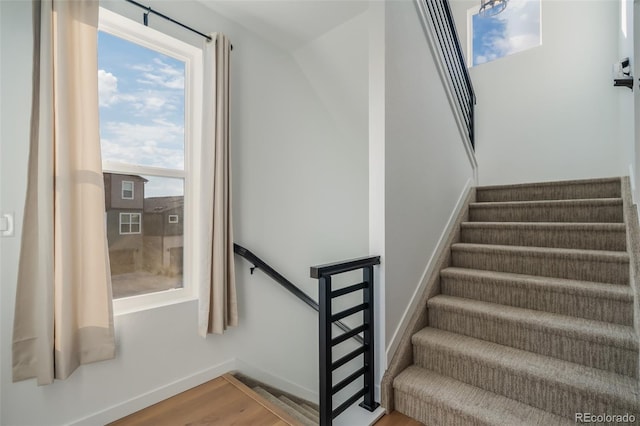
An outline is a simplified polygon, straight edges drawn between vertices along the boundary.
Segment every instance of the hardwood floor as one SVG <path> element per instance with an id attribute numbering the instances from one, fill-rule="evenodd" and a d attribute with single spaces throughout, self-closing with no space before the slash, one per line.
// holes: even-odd
<path id="1" fill-rule="evenodd" d="M 138 426 L 143 425 L 165 426 L 195 425 L 232 426 L 300 426 L 299 422 L 281 409 L 258 396 L 253 391 L 230 374 L 222 376 L 111 423 L 114 426 Z M 423 426 L 422 424 L 396 411 L 395 411 L 382 417 L 374 426 Z"/>
<path id="2" fill-rule="evenodd" d="M 398 412 L 399 411 L 395 411 L 390 414 L 387 414 L 380 419 L 374 426 L 424 426 L 423 424 L 412 419 Z"/>
<path id="3" fill-rule="evenodd" d="M 183 425 L 256 426 L 298 426 L 299 422 L 283 411 L 258 397 L 248 388 L 230 375 L 225 375 L 123 418 L 110 424 L 120 426 L 147 425 L 168 425 L 174 426 Z"/>

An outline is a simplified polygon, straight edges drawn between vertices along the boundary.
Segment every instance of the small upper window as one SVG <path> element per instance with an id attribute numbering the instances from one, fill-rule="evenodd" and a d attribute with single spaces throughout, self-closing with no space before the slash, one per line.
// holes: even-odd
<path id="1" fill-rule="evenodd" d="M 497 15 L 483 17 L 478 14 L 479 8 L 475 7 L 468 10 L 468 37 L 469 63 L 474 66 L 493 61 L 506 56 L 536 47 L 541 45 L 541 0 L 520 0 L 518 1 L 509 1 L 505 9 Z"/>
<path id="2" fill-rule="evenodd" d="M 134 199 L 134 182 L 130 181 L 122 181 L 122 199 L 126 199 L 130 200 Z"/>
<path id="3" fill-rule="evenodd" d="M 177 215 L 168 215 L 168 222 L 172 224 L 176 224 L 179 223 L 179 216 Z"/>

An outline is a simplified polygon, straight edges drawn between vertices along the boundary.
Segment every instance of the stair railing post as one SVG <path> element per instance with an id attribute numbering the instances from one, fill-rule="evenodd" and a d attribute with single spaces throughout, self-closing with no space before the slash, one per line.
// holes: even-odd
<path id="1" fill-rule="evenodd" d="M 332 370 L 331 366 L 332 362 L 331 325 L 331 276 L 323 276 L 319 278 L 319 380 L 320 390 L 319 401 L 320 410 L 319 414 L 320 426 L 330 426 L 332 422 Z"/>
<path id="2" fill-rule="evenodd" d="M 363 290 L 363 303 L 367 304 L 368 308 L 363 311 L 363 322 L 367 327 L 363 333 L 364 343 L 366 349 L 364 353 L 364 365 L 365 369 L 364 378 L 364 385 L 367 390 L 364 396 L 364 401 L 359 405 L 370 411 L 374 411 L 379 405 L 375 400 L 375 369 L 374 326 L 374 271 L 373 266 L 368 266 L 363 269 L 363 282 L 367 284 Z"/>

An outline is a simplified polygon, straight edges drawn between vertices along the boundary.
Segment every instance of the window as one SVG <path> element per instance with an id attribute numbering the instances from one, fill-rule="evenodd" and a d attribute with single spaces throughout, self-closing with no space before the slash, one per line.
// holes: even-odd
<path id="1" fill-rule="evenodd" d="M 130 234 L 141 234 L 141 213 L 119 213 L 119 227 L 121 235 Z"/>
<path id="2" fill-rule="evenodd" d="M 100 132 L 105 186 L 107 231 L 115 312 L 120 313 L 192 298 L 194 293 L 189 278 L 198 273 L 194 253 L 194 223 L 196 219 L 198 182 L 191 176 L 197 176 L 199 166 L 189 161 L 198 153 L 201 121 L 202 50 L 101 8 L 98 38 L 98 65 Z M 167 215 L 170 223 L 178 223 L 178 217 L 182 215 L 184 223 L 179 226 L 166 226 Z"/>
<path id="3" fill-rule="evenodd" d="M 468 34 L 467 41 L 469 53 L 468 63 L 474 66 L 493 61 L 506 56 L 536 47 L 541 45 L 541 0 L 521 0 L 519 1 L 509 1 L 505 10 L 498 15 L 486 17 L 478 16 L 479 7 L 475 7 L 468 10 Z"/>
<path id="4" fill-rule="evenodd" d="M 134 182 L 130 181 L 122 181 L 122 199 L 126 199 L 130 200 L 134 199 Z"/>

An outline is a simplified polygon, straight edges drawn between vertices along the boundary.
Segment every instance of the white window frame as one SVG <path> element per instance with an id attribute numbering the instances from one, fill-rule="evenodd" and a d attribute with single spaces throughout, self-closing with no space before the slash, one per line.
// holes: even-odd
<path id="1" fill-rule="evenodd" d="M 467 26 L 466 24 L 467 32 L 467 66 L 469 69 L 505 58 L 512 55 L 522 53 L 535 48 L 542 46 L 543 42 L 542 24 L 543 16 L 543 9 L 542 0 L 539 1 L 540 13 L 539 31 L 540 37 L 540 42 L 537 46 L 533 46 L 520 51 L 509 54 L 496 59 L 495 60 L 476 65 L 473 64 L 473 24 L 472 20 L 473 16 L 478 14 L 479 10 L 479 5 L 469 9 L 467 9 Z"/>
<path id="2" fill-rule="evenodd" d="M 178 224 L 179 222 L 179 215 L 175 215 L 171 214 L 173 215 L 168 215 L 168 223 L 173 224 Z"/>
<path id="3" fill-rule="evenodd" d="M 195 260 L 199 257 L 199 248 L 203 246 L 197 239 L 199 235 L 194 232 L 201 208 L 200 193 L 201 185 L 197 178 L 200 172 L 200 167 L 197 160 L 202 149 L 201 139 L 202 133 L 203 53 L 201 49 L 103 8 L 100 7 L 99 30 L 170 56 L 185 63 L 185 170 L 176 170 L 103 161 L 103 171 L 108 172 L 184 179 L 184 251 L 183 287 L 169 290 L 116 299 L 113 303 L 115 316 L 197 299 L 197 290 L 194 279 L 201 274 L 199 263 Z"/>
<path id="4" fill-rule="evenodd" d="M 133 181 L 123 180 L 121 184 L 121 196 L 123 200 L 133 200 L 135 197 L 135 184 Z M 125 184 L 130 184 L 131 186 L 131 197 L 126 197 L 125 195 L 125 191 L 129 191 L 125 189 Z"/>
<path id="5" fill-rule="evenodd" d="M 142 234 L 142 214 L 133 212 L 119 212 L 119 235 L 127 235 Z M 123 221 L 123 217 L 127 216 L 129 217 L 129 222 L 126 224 L 129 225 L 129 232 L 123 232 L 122 229 Z M 138 221 L 139 229 L 137 232 L 131 230 L 131 225 L 134 225 L 133 219 L 134 215 L 138 217 Z"/>

